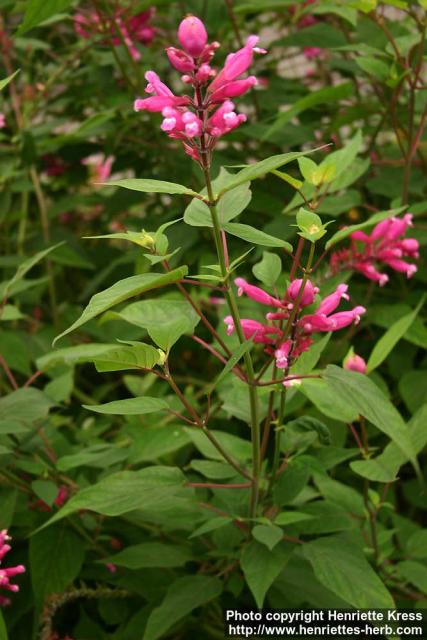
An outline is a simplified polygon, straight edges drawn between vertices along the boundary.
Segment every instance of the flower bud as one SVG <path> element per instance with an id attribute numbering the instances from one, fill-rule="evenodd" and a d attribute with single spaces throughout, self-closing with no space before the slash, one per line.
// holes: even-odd
<path id="1" fill-rule="evenodd" d="M 186 52 L 193 57 L 199 57 L 207 43 L 208 37 L 204 24 L 200 19 L 194 16 L 189 16 L 180 23 L 178 31 L 178 38 L 181 45 Z"/>

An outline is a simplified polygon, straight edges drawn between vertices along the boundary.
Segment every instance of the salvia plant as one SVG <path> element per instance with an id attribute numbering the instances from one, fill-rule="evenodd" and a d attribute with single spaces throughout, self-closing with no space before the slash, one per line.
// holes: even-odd
<path id="1" fill-rule="evenodd" d="M 388 0 L 169 2 L 6 2 L 0 15 L 1 80 L 0 158 L 2 245 L 0 294 L 0 640 L 144 640 L 224 637 L 225 609 L 387 608 L 424 609 L 427 603 L 427 542 L 424 461 L 427 442 L 426 329 L 422 319 L 426 273 L 424 258 L 426 196 L 425 1 Z"/>

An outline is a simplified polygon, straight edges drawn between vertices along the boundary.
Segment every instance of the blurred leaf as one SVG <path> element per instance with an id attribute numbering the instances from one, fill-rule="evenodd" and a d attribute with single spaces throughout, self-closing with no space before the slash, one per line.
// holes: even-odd
<path id="1" fill-rule="evenodd" d="M 408 555 L 414 558 L 427 558 L 427 529 L 423 529 L 415 532 L 411 535 L 407 541 L 405 550 Z"/>
<path id="2" fill-rule="evenodd" d="M 399 575 L 409 582 L 425 594 L 427 594 L 427 566 L 419 562 L 408 560 L 400 562 L 396 565 L 396 569 Z"/>
<path id="3" fill-rule="evenodd" d="M 274 520 L 275 524 L 279 525 L 283 527 L 286 526 L 291 526 L 301 522 L 305 522 L 308 520 L 312 520 L 313 516 L 301 512 L 295 511 L 286 511 L 288 512 L 283 512 L 278 515 Z"/>
<path id="4" fill-rule="evenodd" d="M 19 73 L 20 69 L 17 69 L 15 72 L 0 81 L 0 91 L 4 89 L 15 76 Z"/>
<path id="5" fill-rule="evenodd" d="M 366 56 L 362 57 L 356 57 L 355 60 L 357 65 L 364 71 L 378 80 L 384 81 L 388 78 L 390 74 L 390 70 L 389 66 L 383 61 L 378 59 L 371 56 Z"/>
<path id="6" fill-rule="evenodd" d="M 26 5 L 26 9 L 23 21 L 18 30 L 18 35 L 21 35 L 45 21 L 53 16 L 62 12 L 72 4 L 72 0 L 27 0 Z"/>
<path id="7" fill-rule="evenodd" d="M 322 104 L 328 104 L 346 99 L 353 95 L 353 86 L 351 82 L 346 82 L 333 87 L 327 87 L 314 91 L 297 101 L 285 112 L 280 112 L 272 126 L 267 131 L 263 138 L 266 140 L 273 140 L 283 126 L 289 122 L 295 117 L 307 110 Z M 279 168 L 280 164 L 276 166 L 271 168 Z M 303 156 L 308 154 L 299 154 Z"/>
<path id="8" fill-rule="evenodd" d="M 30 387 L 26 388 L 21 388 L 10 393 L 10 394 L 0 398 L 0 423 L 4 420 L 12 420 L 30 424 L 34 421 L 41 419 L 46 418 L 53 403 L 44 395 L 46 394 L 35 388 Z"/>
<path id="9" fill-rule="evenodd" d="M 321 15 L 331 13 L 335 14 L 348 21 L 351 25 L 355 27 L 357 23 L 357 14 L 356 10 L 349 7 L 339 5 L 333 2 L 324 2 L 322 0 L 322 4 L 311 7 L 310 10 L 314 15 Z"/>
<path id="10" fill-rule="evenodd" d="M 143 640 L 156 640 L 161 637 L 175 624 L 195 609 L 204 605 L 214 599 L 218 598 L 222 591 L 222 586 L 221 582 L 218 578 L 199 575 L 193 575 L 179 578 L 172 583 L 167 592 L 161 604 L 152 611 L 149 617 L 143 638 Z"/>
<path id="11" fill-rule="evenodd" d="M 164 363 L 164 355 L 157 349 L 151 345 L 139 342 L 135 342 L 126 346 L 117 346 L 106 352 L 99 357 L 94 359 L 95 366 L 98 372 L 119 371 L 129 369 L 152 369 L 156 365 Z"/>
<path id="12" fill-rule="evenodd" d="M 368 374 L 375 369 L 384 361 L 395 346 L 407 332 L 424 304 L 425 300 L 425 295 L 414 310 L 410 313 L 402 317 L 392 325 L 380 339 L 376 343 L 370 355 L 367 365 Z"/>
<path id="13" fill-rule="evenodd" d="M 212 434 L 216 439 L 230 455 L 238 460 L 249 460 L 252 455 L 251 443 L 248 441 L 226 432 L 225 431 L 211 430 Z M 201 452 L 203 456 L 216 460 L 224 461 L 221 453 L 213 446 L 201 429 L 186 427 L 184 429 L 192 441 L 195 447 Z"/>

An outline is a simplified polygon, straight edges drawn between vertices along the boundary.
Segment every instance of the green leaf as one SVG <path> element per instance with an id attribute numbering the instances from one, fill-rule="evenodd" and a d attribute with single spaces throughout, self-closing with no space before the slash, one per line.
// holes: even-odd
<path id="1" fill-rule="evenodd" d="M 193 334 L 194 330 L 200 319 L 196 313 L 187 301 L 167 298 L 158 298 L 153 300 L 144 300 L 132 303 L 117 312 L 109 312 L 104 316 L 103 320 L 120 318 L 136 326 L 146 329 L 151 339 L 161 348 L 168 351 L 183 334 Z"/>
<path id="2" fill-rule="evenodd" d="M 398 215 L 404 211 L 408 207 L 404 206 L 399 208 L 381 212 L 375 214 L 365 222 L 349 226 L 339 230 L 329 239 L 325 246 L 326 249 L 328 249 L 348 236 L 355 231 L 369 228 L 386 219 Z"/>
<path id="3" fill-rule="evenodd" d="M 357 23 L 357 14 L 356 10 L 349 7 L 338 5 L 332 2 L 325 2 L 322 0 L 322 4 L 310 8 L 310 12 L 316 15 L 321 15 L 331 13 L 335 14 L 348 21 L 351 25 L 355 27 Z"/>
<path id="4" fill-rule="evenodd" d="M 169 568 L 180 567 L 192 559 L 192 555 L 188 548 L 179 546 L 157 542 L 147 542 L 127 547 L 117 554 L 108 557 L 99 562 L 114 564 L 135 570 L 154 567 Z"/>
<path id="5" fill-rule="evenodd" d="M 216 439 L 224 449 L 235 458 L 242 461 L 251 459 L 252 454 L 252 450 L 250 442 L 226 432 L 225 431 L 211 430 Z M 186 427 L 185 430 L 191 439 L 195 447 L 207 458 L 224 461 L 222 455 L 211 443 L 201 429 Z"/>
<path id="6" fill-rule="evenodd" d="M 310 93 L 294 103 L 286 112 L 280 112 L 272 126 L 267 131 L 263 138 L 267 140 L 273 140 L 283 128 L 285 124 L 289 123 L 294 117 L 307 110 L 322 104 L 329 104 L 340 101 L 353 96 L 353 86 L 351 82 L 346 82 L 335 86 L 323 88 L 317 91 L 310 92 Z M 272 168 L 278 168 L 279 166 Z"/>
<path id="7" fill-rule="evenodd" d="M 95 468 L 105 469 L 109 466 L 121 462 L 127 458 L 129 454 L 129 450 L 112 445 L 102 444 L 84 448 L 76 453 L 67 455 L 60 457 L 56 465 L 57 469 L 64 472 L 83 466 L 89 466 Z"/>
<path id="8" fill-rule="evenodd" d="M 375 369 L 384 361 L 395 346 L 407 332 L 413 323 L 425 301 L 425 295 L 415 309 L 410 313 L 402 317 L 392 325 L 380 339 L 379 339 L 371 353 L 367 365 L 368 374 Z"/>
<path id="9" fill-rule="evenodd" d="M 8 640 L 8 635 L 6 626 L 2 612 L 0 610 L 0 640 Z"/>
<path id="10" fill-rule="evenodd" d="M 382 391 L 366 375 L 351 371 L 345 370 L 330 364 L 322 375 L 332 390 L 352 408 L 372 423 L 381 431 L 390 437 L 418 470 L 418 465 L 415 452 L 406 426 L 400 414 L 384 395 Z"/>
<path id="11" fill-rule="evenodd" d="M 287 429 L 295 429 L 299 431 L 313 431 L 317 434 L 320 444 L 327 445 L 331 444 L 331 434 L 329 428 L 321 421 L 311 416 L 301 416 L 285 424 Z"/>
<path id="12" fill-rule="evenodd" d="M 294 548 L 291 544 L 284 542 L 280 543 L 272 550 L 256 541 L 253 541 L 244 548 L 240 562 L 247 584 L 255 599 L 258 608 L 262 608 L 266 594 L 268 590 L 284 568 Z"/>
<path id="13" fill-rule="evenodd" d="M 104 372 L 117 371 L 131 369 L 151 369 L 156 365 L 164 363 L 165 355 L 153 346 L 143 343 L 137 342 L 129 346 L 118 346 L 104 353 L 99 357 L 94 359 L 94 363 L 98 372 Z"/>
<path id="14" fill-rule="evenodd" d="M 139 429 L 132 434 L 134 439 L 132 445 L 129 460 L 130 464 L 137 464 L 143 462 L 151 462 L 181 449 L 192 442 L 189 437 L 180 425 L 172 425 L 168 424 L 164 426 L 152 426 Z"/>
<path id="15" fill-rule="evenodd" d="M 351 461 L 350 466 L 352 470 L 359 475 L 374 482 L 388 483 L 396 481 L 396 476 L 400 465 L 398 463 L 391 465 L 387 464 L 387 462 L 382 460 L 380 456 L 375 459 Z"/>
<path id="16" fill-rule="evenodd" d="M 35 421 L 41 419 L 46 418 L 53 404 L 42 391 L 32 387 L 18 389 L 0 399 L 0 424 L 6 420 L 12 420 L 21 423 L 26 423 L 31 424 Z"/>
<path id="17" fill-rule="evenodd" d="M 90 300 L 79 319 L 74 322 L 71 326 L 54 339 L 54 344 L 61 338 L 112 307 L 130 298 L 150 290 L 165 286 L 181 279 L 187 274 L 187 267 L 183 266 L 164 274 L 156 273 L 149 273 L 132 276 L 119 281 L 107 289 L 94 295 Z"/>
<path id="18" fill-rule="evenodd" d="M 427 529 L 423 529 L 417 531 L 411 535 L 407 541 L 405 550 L 408 555 L 413 558 L 427 558 Z"/>
<path id="19" fill-rule="evenodd" d="M 317 164 L 312 160 L 308 158 L 303 157 L 303 158 L 298 159 L 298 163 L 300 171 L 305 180 L 311 184 L 318 186 L 321 182 L 321 176 L 319 176 Z"/>
<path id="20" fill-rule="evenodd" d="M 62 594 L 66 588 L 70 586 L 74 579 L 79 575 L 85 555 L 84 546 L 79 536 L 62 524 L 37 533 L 30 540 L 29 554 L 31 571 L 30 572 L 34 595 L 39 606 L 43 604 L 46 598 L 52 594 Z"/>
<path id="21" fill-rule="evenodd" d="M 285 526 L 290 526 L 313 519 L 313 516 L 305 513 L 294 511 L 289 511 L 287 512 L 282 512 L 276 517 L 274 521 L 276 525 Z"/>
<path id="22" fill-rule="evenodd" d="M 124 232 L 93 236 L 85 236 L 84 239 L 99 239 L 122 240 L 129 241 L 143 248 L 151 249 L 155 249 L 155 241 L 154 234 L 151 234 L 144 231 L 138 232 L 128 231 Z"/>
<path id="23" fill-rule="evenodd" d="M 18 73 L 19 73 L 20 69 L 17 69 L 15 72 L 0 81 L 0 91 L 4 89 L 13 79 Z M 1 639 L 1 635 L 0 637 Z"/>
<path id="24" fill-rule="evenodd" d="M 72 4 L 72 0 L 27 0 L 25 7 L 25 13 L 23 21 L 17 32 L 19 36 L 42 23 L 53 16 L 62 12 Z"/>
<path id="25" fill-rule="evenodd" d="M 274 503 L 280 506 L 291 503 L 301 492 L 306 486 L 309 480 L 311 473 L 309 468 L 299 456 L 295 458 L 291 458 L 285 473 L 282 474 L 277 481 L 274 487 L 273 493 L 274 497 Z"/>
<path id="26" fill-rule="evenodd" d="M 149 179 L 135 179 L 131 178 L 105 183 L 99 183 L 108 186 L 116 186 L 141 192 L 152 193 L 178 194 L 191 196 L 200 198 L 200 195 L 191 189 L 180 184 L 164 181 Z"/>
<path id="27" fill-rule="evenodd" d="M 304 152 L 293 152 L 272 156 L 266 159 L 256 163 L 250 164 L 234 175 L 232 180 L 224 187 L 220 191 L 218 195 L 220 197 L 226 192 L 248 181 L 251 181 L 261 177 L 274 170 L 289 163 L 298 158 L 310 154 L 325 147 L 320 147 L 318 148 Z"/>
<path id="28" fill-rule="evenodd" d="M 169 409 L 165 400 L 159 398 L 143 397 L 137 397 L 123 400 L 119 400 L 99 405 L 83 405 L 84 408 L 97 413 L 112 415 L 141 415 Z"/>
<path id="29" fill-rule="evenodd" d="M 228 517 L 221 516 L 217 517 L 211 518 L 195 530 L 189 537 L 190 538 L 198 537 L 205 534 L 223 527 L 224 526 L 231 523 L 232 519 Z"/>
<path id="30" fill-rule="evenodd" d="M 388 64 L 381 60 L 372 56 L 365 56 L 361 57 L 356 57 L 355 60 L 356 64 L 364 71 L 368 74 L 381 81 L 385 81 L 389 77 L 390 73 L 390 69 Z"/>
<path id="31" fill-rule="evenodd" d="M 292 251 L 292 247 L 288 242 L 270 235 L 249 225 L 238 223 L 226 223 L 224 226 L 224 230 L 228 233 L 244 240 L 250 243 L 267 247 L 281 247 L 290 252 Z"/>
<path id="32" fill-rule="evenodd" d="M 330 536 L 307 542 L 302 548 L 303 555 L 311 564 L 316 577 L 323 585 L 355 608 L 394 608 L 394 600 L 380 579 L 371 567 L 359 547 L 351 543 L 351 539 L 344 536 Z"/>
<path id="33" fill-rule="evenodd" d="M 42 356 L 36 360 L 37 367 L 42 371 L 46 371 L 59 365 L 63 364 L 71 366 L 88 362 L 93 362 L 96 358 L 100 358 L 103 354 L 109 352 L 118 346 L 114 343 L 108 344 L 86 343 L 84 344 L 65 348 L 52 351 L 47 354 Z"/>
<path id="34" fill-rule="evenodd" d="M 53 482 L 45 480 L 36 480 L 31 483 L 31 488 L 34 493 L 45 503 L 50 507 L 52 506 L 58 494 L 58 489 L 57 485 Z"/>
<path id="35" fill-rule="evenodd" d="M 223 369 L 216 379 L 209 387 L 209 394 L 216 387 L 237 364 L 244 355 L 246 353 L 252 349 L 254 343 L 250 340 L 248 340 L 243 343 L 239 345 L 235 351 L 231 355 Z"/>
<path id="36" fill-rule="evenodd" d="M 3 299 L 8 297 L 12 288 L 17 282 L 21 281 L 24 277 L 35 265 L 52 252 L 60 246 L 65 243 L 61 242 L 37 253 L 33 256 L 27 259 L 20 264 L 12 279 L 7 282 L 2 292 Z"/>
<path id="37" fill-rule="evenodd" d="M 262 260 L 260 262 L 253 266 L 252 270 L 256 278 L 268 286 L 272 287 L 278 279 L 282 271 L 282 262 L 280 257 L 274 253 L 264 251 Z"/>
<path id="38" fill-rule="evenodd" d="M 292 186 L 295 190 L 300 190 L 303 185 L 303 182 L 295 178 L 287 173 L 276 170 L 272 170 L 271 173 L 278 177 Z"/>
<path id="39" fill-rule="evenodd" d="M 222 196 L 218 202 L 217 207 L 218 216 L 221 226 L 233 219 L 244 211 L 250 202 L 252 195 L 250 188 L 250 182 L 245 182 L 228 191 Z M 208 205 L 198 199 L 193 199 L 186 209 L 184 216 L 184 221 L 191 226 L 213 227 L 212 219 Z M 234 177 L 230 174 L 228 174 L 230 180 Z M 212 185 L 215 189 L 215 180 Z"/>
<path id="40" fill-rule="evenodd" d="M 179 489 L 183 486 L 186 480 L 179 468 L 160 466 L 151 466 L 137 471 L 120 471 L 102 479 L 97 483 L 81 490 L 76 494 L 47 522 L 41 528 L 48 526 L 82 509 L 93 511 L 100 514 L 113 517 L 122 515 L 138 509 L 158 507 L 163 499 L 168 499 Z"/>
<path id="41" fill-rule="evenodd" d="M 252 532 L 252 536 L 259 542 L 267 547 L 270 551 L 281 541 L 283 537 L 283 533 L 281 529 L 273 524 L 267 525 L 260 525 L 253 526 Z"/>
<path id="42" fill-rule="evenodd" d="M 184 618 L 195 609 L 202 606 L 219 597 L 222 591 L 222 586 L 221 582 L 218 578 L 199 575 L 193 575 L 179 578 L 172 583 L 167 592 L 161 604 L 152 611 L 148 619 L 144 635 L 142 640 L 156 640 L 161 637 L 174 625 L 179 621 Z"/>
<path id="43" fill-rule="evenodd" d="M 422 563 L 410 560 L 397 563 L 396 568 L 398 574 L 425 594 L 427 594 L 427 567 Z"/>

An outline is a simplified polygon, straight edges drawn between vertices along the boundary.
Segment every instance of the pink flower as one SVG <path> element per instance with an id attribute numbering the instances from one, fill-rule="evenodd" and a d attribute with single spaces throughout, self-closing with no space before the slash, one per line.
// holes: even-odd
<path id="1" fill-rule="evenodd" d="M 304 55 L 307 60 L 311 60 L 322 56 L 323 51 L 321 48 L 317 47 L 304 47 L 303 52 Z"/>
<path id="2" fill-rule="evenodd" d="M 230 99 L 244 94 L 257 84 L 256 76 L 241 77 L 247 71 L 253 60 L 254 53 L 266 53 L 257 46 L 258 37 L 253 35 L 248 38 L 245 45 L 238 51 L 227 56 L 223 69 L 218 74 L 210 63 L 219 45 L 216 41 L 209 44 L 206 30 L 202 21 L 194 16 L 188 16 L 180 24 L 178 31 L 178 39 L 183 49 L 172 46 L 166 48 L 166 52 L 171 65 L 183 74 L 181 80 L 194 88 L 194 99 L 187 96 L 176 96 L 160 79 L 154 71 L 148 71 L 145 76 L 148 82 L 146 91 L 154 96 L 145 99 L 137 98 L 133 107 L 137 111 L 161 112 L 164 117 L 160 127 L 170 137 L 181 141 L 185 152 L 194 160 L 205 167 L 210 165 L 212 151 L 219 137 L 231 131 L 247 120 L 245 115 L 236 113 L 235 106 Z"/>
<path id="3" fill-rule="evenodd" d="M 321 300 L 314 312 L 309 314 L 305 313 L 305 307 L 315 304 L 315 296 L 319 293 L 319 289 L 313 285 L 311 281 L 307 279 L 300 299 L 300 293 L 303 281 L 301 279 L 293 280 L 287 289 L 283 301 L 272 296 L 262 289 L 250 284 L 244 278 L 236 278 L 235 283 L 238 287 L 238 296 L 245 294 L 250 298 L 258 303 L 280 309 L 266 314 L 266 324 L 255 320 L 245 319 L 241 321 L 243 332 L 246 339 L 251 339 L 256 343 L 264 344 L 266 353 L 275 358 L 277 368 L 287 371 L 298 357 L 309 349 L 313 342 L 312 334 L 318 332 L 327 332 L 339 330 L 360 321 L 360 316 L 367 311 L 360 305 L 348 310 L 334 313 L 342 300 L 349 300 L 347 284 L 340 284 L 333 293 Z M 223 319 L 227 327 L 227 335 L 231 335 L 235 330 L 234 322 L 231 316 L 227 316 Z"/>
<path id="4" fill-rule="evenodd" d="M 367 365 L 364 359 L 360 356 L 356 354 L 352 353 L 344 360 L 344 368 L 348 370 L 355 371 L 364 374 L 366 373 Z"/>
<path id="5" fill-rule="evenodd" d="M 74 27 L 77 34 L 81 37 L 88 39 L 98 36 L 103 37 L 103 44 L 115 46 L 119 46 L 123 44 L 128 48 L 129 53 L 134 60 L 138 60 L 142 57 L 135 44 L 140 43 L 148 46 L 154 38 L 156 31 L 149 23 L 153 17 L 156 9 L 152 7 L 146 11 L 141 12 L 133 16 L 130 13 L 130 8 L 115 8 L 113 17 L 99 9 L 88 11 L 82 11 L 74 15 Z"/>
<path id="6" fill-rule="evenodd" d="M 6 121 L 5 114 L 1 112 L 0 113 L 0 129 L 5 128 L 6 126 Z"/>
<path id="7" fill-rule="evenodd" d="M 330 266 L 333 274 L 337 273 L 342 270 L 350 269 L 358 272 L 383 287 L 389 280 L 388 275 L 378 270 L 376 266 L 382 264 L 389 267 L 395 271 L 403 273 L 409 278 L 417 271 L 416 264 L 406 262 L 405 258 L 415 259 L 419 257 L 419 242 L 414 238 L 402 238 L 409 227 L 413 226 L 411 214 L 405 214 L 402 218 L 392 217 L 384 220 L 377 224 L 369 235 L 359 230 L 351 234 L 351 245 L 349 249 L 343 249 L 333 253 L 330 260 Z"/>
<path id="8" fill-rule="evenodd" d="M 105 565 L 108 570 L 109 571 L 113 574 L 117 572 L 117 566 L 112 563 L 106 563 Z"/>
<path id="9" fill-rule="evenodd" d="M 250 285 L 247 281 L 242 278 L 236 278 L 234 282 L 238 287 L 238 294 L 240 297 L 244 293 L 250 298 L 262 304 L 270 306 L 281 307 L 282 303 L 277 299 L 273 297 L 266 292 L 262 289 L 253 285 Z"/>
<path id="10" fill-rule="evenodd" d="M 115 157 L 111 156 L 106 157 L 104 154 L 100 153 L 98 154 L 94 154 L 85 158 L 81 161 L 83 165 L 89 166 L 91 174 L 91 182 L 95 183 L 102 182 L 108 180 Z"/>
<path id="11" fill-rule="evenodd" d="M 7 544 L 11 539 L 6 529 L 0 531 L 0 589 L 12 592 L 19 592 L 19 586 L 11 583 L 9 579 L 26 571 L 24 565 L 17 565 L 13 567 L 1 568 L 2 561 L 7 553 L 11 550 L 11 546 Z M 4 596 L 0 595 L 0 606 L 5 606 L 10 604 L 10 599 Z"/>
<path id="12" fill-rule="evenodd" d="M 310 280 L 307 280 L 305 284 L 300 302 L 300 306 L 304 307 L 313 304 L 316 295 L 319 291 L 318 287 L 314 287 Z M 296 279 L 291 282 L 288 288 L 286 294 L 287 298 L 292 302 L 295 302 L 299 294 L 303 280 L 301 279 Z"/>
<path id="13" fill-rule="evenodd" d="M 201 20 L 194 16 L 189 16 L 180 23 L 178 31 L 178 39 L 185 52 L 194 58 L 198 58 L 203 51 L 207 43 L 208 37 L 205 26 Z"/>
<path id="14" fill-rule="evenodd" d="M 67 487 L 63 485 L 61 486 L 60 486 L 56 497 L 54 501 L 54 504 L 59 507 L 63 506 L 63 505 L 67 500 L 69 496 L 69 491 Z"/>

